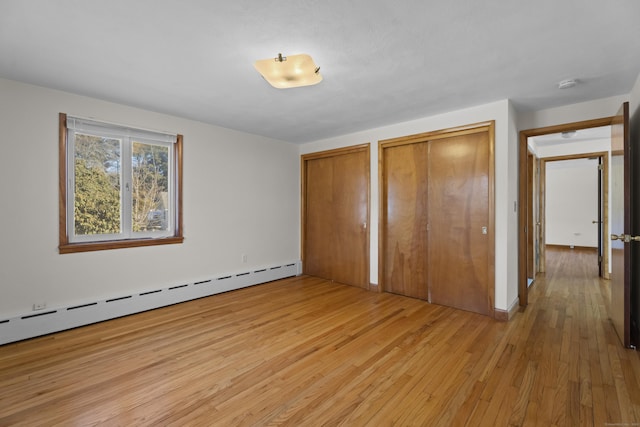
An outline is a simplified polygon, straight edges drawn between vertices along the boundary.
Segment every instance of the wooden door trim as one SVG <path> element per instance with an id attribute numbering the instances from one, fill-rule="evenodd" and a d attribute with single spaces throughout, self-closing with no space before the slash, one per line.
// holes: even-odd
<path id="1" fill-rule="evenodd" d="M 537 245 L 538 251 L 537 263 L 535 265 L 534 280 L 538 273 L 542 273 L 544 268 L 546 268 L 540 255 L 540 250 L 542 239 L 542 219 L 543 221 L 542 210 L 544 209 L 544 205 L 538 196 L 537 205 L 534 204 L 533 208 L 537 206 L 537 211 L 534 218 L 537 226 L 534 240 Z M 543 179 L 547 179 L 541 174 L 540 158 L 536 157 L 535 168 L 535 177 L 537 185 L 538 194 L 543 190 Z"/>
<path id="2" fill-rule="evenodd" d="M 495 121 L 491 121 L 488 126 L 489 140 L 489 171 L 488 194 L 489 235 L 488 236 L 489 241 L 488 250 L 488 266 L 489 312 L 492 317 L 496 318 L 495 295 Z M 485 124 L 484 128 L 488 127 Z"/>
<path id="3" fill-rule="evenodd" d="M 527 154 L 528 150 L 527 146 L 528 138 L 531 137 L 579 129 L 583 129 L 606 126 L 610 126 L 614 117 L 610 116 L 608 117 L 562 124 L 538 128 L 529 129 L 520 131 L 518 145 L 519 160 L 518 165 L 519 170 L 518 207 L 518 286 L 519 302 L 520 306 L 525 307 L 528 305 L 528 292 L 526 272 L 527 252 L 526 237 L 525 228 L 527 224 L 527 210 L 532 208 L 527 200 Z"/>
<path id="4" fill-rule="evenodd" d="M 540 179 L 540 186 L 538 195 L 539 209 L 538 216 L 539 214 L 540 230 L 539 253 L 540 273 L 546 273 L 546 249 L 545 245 L 546 239 L 546 169 L 542 164 L 542 159 L 540 159 L 540 169 L 539 173 Z M 527 211 L 531 210 L 527 205 Z M 531 256 L 527 253 L 527 257 Z M 533 209 L 533 205 L 530 208 Z"/>
<path id="5" fill-rule="evenodd" d="M 379 201 L 378 240 L 378 271 L 379 291 L 383 291 L 385 287 L 384 280 L 385 275 L 384 266 L 384 248 L 386 243 L 384 239 L 384 228 L 387 221 L 386 214 L 387 209 L 386 198 L 386 176 L 384 168 L 384 155 L 385 149 L 403 145 L 422 143 L 437 139 L 447 138 L 477 133 L 487 132 L 489 140 L 488 191 L 488 214 L 489 218 L 488 249 L 488 267 L 487 271 L 488 279 L 488 300 L 490 317 L 496 317 L 495 300 L 495 121 L 487 121 L 478 123 L 449 128 L 417 134 L 382 140 L 378 141 L 378 167 Z"/>
<path id="6" fill-rule="evenodd" d="M 527 152 L 528 161 L 527 188 L 527 200 L 532 201 L 534 194 L 533 194 L 535 174 L 535 166 L 537 158 L 535 154 L 530 151 Z M 535 234 L 534 213 L 532 209 L 527 211 L 528 216 L 527 221 L 530 225 L 531 231 L 527 237 L 528 250 L 531 254 L 535 254 Z M 530 255 L 527 259 L 527 275 L 529 279 L 535 279 L 535 258 Z"/>
<path id="7" fill-rule="evenodd" d="M 369 151 L 371 143 L 362 144 L 345 147 L 304 154 L 301 157 L 302 161 L 324 158 L 332 157 L 347 154 L 364 151 Z"/>
<path id="8" fill-rule="evenodd" d="M 302 266 L 304 272 L 305 251 L 306 209 L 307 194 L 306 196 L 307 184 L 306 180 L 307 172 L 307 161 L 361 152 L 365 152 L 367 159 L 367 172 L 366 176 L 367 184 L 367 212 L 366 249 L 365 259 L 366 261 L 366 282 L 367 288 L 371 289 L 370 270 L 370 231 L 371 199 L 371 169 L 370 143 L 362 144 L 310 153 L 301 155 L 301 166 L 300 183 L 301 199 L 300 250 Z"/>
<path id="9" fill-rule="evenodd" d="M 421 133 L 382 140 L 379 141 L 379 146 L 383 145 L 385 149 L 390 147 L 415 143 L 419 143 L 437 139 L 459 136 L 481 132 L 495 126 L 495 121 L 487 121 L 472 124 L 449 128 Z"/>

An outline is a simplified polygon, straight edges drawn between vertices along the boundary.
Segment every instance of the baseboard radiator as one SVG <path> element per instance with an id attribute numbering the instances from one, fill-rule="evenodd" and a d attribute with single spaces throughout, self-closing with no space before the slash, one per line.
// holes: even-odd
<path id="1" fill-rule="evenodd" d="M 301 262 L 296 262 L 232 274 L 219 276 L 205 280 L 137 293 L 117 296 L 102 301 L 92 301 L 72 306 L 33 311 L 21 316 L 10 318 L 0 318 L 0 345 L 48 334 L 128 315 L 225 292 L 298 275 L 301 273 Z"/>

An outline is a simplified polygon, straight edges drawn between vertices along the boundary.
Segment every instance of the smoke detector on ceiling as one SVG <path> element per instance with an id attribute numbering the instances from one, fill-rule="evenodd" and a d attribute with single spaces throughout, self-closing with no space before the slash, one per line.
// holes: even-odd
<path id="1" fill-rule="evenodd" d="M 567 79 L 560 81 L 558 84 L 558 88 L 561 89 L 566 89 L 574 87 L 579 82 L 575 79 Z"/>

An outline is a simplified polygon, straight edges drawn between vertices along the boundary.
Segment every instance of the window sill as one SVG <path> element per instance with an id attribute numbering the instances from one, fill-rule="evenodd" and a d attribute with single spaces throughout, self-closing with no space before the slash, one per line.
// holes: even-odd
<path id="1" fill-rule="evenodd" d="M 136 239 L 112 241 L 85 243 L 73 243 L 63 244 L 59 246 L 59 253 L 63 254 L 95 251 L 115 249 L 161 245 L 174 244 L 180 244 L 184 242 L 184 237 L 167 237 L 169 238 L 147 239 Z"/>

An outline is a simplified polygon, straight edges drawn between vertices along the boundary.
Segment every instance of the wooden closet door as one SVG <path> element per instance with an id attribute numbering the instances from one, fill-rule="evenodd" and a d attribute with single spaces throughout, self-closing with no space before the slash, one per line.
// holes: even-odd
<path id="1" fill-rule="evenodd" d="M 306 204 L 305 211 L 304 256 L 303 269 L 306 274 L 328 279 L 332 279 L 333 273 L 333 254 L 332 249 L 334 242 L 332 227 L 333 217 L 331 212 L 333 203 L 333 173 L 334 165 L 331 158 L 321 158 L 306 161 L 306 191 L 305 198 Z"/>
<path id="2" fill-rule="evenodd" d="M 304 262 L 304 273 L 350 285 L 368 289 L 368 223 L 369 185 L 369 148 L 305 160 L 305 175 Z"/>
<path id="3" fill-rule="evenodd" d="M 430 302 L 488 315 L 492 312 L 489 294 L 489 237 L 494 235 L 489 229 L 489 136 L 487 131 L 433 140 L 429 142 L 428 183 L 429 226 L 428 242 L 429 260 L 428 280 L 430 287 Z"/>
<path id="4" fill-rule="evenodd" d="M 428 299 L 427 275 L 428 254 L 427 249 L 427 161 L 428 143 L 424 142 L 394 146 L 385 149 L 383 168 L 385 172 L 383 185 L 386 198 L 383 204 L 385 222 L 382 228 L 384 245 L 383 250 L 384 275 L 383 280 L 385 291 L 426 300 Z"/>

